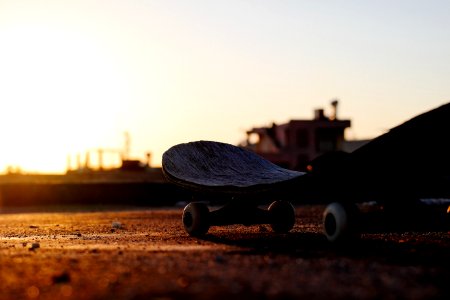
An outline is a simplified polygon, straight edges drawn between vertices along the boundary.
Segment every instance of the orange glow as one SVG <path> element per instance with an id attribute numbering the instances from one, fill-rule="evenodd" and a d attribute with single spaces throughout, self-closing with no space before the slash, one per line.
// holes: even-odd
<path id="1" fill-rule="evenodd" d="M 120 109 L 120 102 L 124 97 L 127 81 L 107 58 L 107 52 L 102 49 L 93 41 L 69 31 L 61 31 L 57 28 L 42 26 L 22 25 L 3 31 L 0 36 L 4 44 L 9 46 L 0 48 L 0 63 L 2 67 L 1 77 L 2 87 L 1 97 L 3 102 L 8 104 L 2 107 L 0 121 L 0 131 L 3 140 L 0 158 L 0 167 L 8 165 L 23 168 L 29 171 L 52 172 L 65 172 L 67 154 L 82 151 L 105 144 L 104 138 L 112 133 L 116 133 L 115 120 Z"/>

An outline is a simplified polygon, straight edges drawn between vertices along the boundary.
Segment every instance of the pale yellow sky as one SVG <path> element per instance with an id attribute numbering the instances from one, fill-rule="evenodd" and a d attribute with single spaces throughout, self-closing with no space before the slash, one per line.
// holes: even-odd
<path id="1" fill-rule="evenodd" d="M 413 116 L 450 100 L 450 33 L 450 3 L 445 1 L 251 1 L 113 1 L 47 1 L 0 0 L 0 173 L 8 166 L 19 166 L 27 172 L 65 172 L 67 156 L 102 147 L 118 149 L 123 147 L 124 131 L 130 132 L 132 156 L 144 160 L 146 150 L 153 153 L 152 165 L 159 165 L 163 151 L 174 144 L 199 139 L 217 140 L 236 144 L 245 138 L 245 131 L 254 126 L 262 126 L 295 118 L 311 118 L 313 109 L 328 106 L 331 99 L 340 98 L 340 116 L 352 119 L 353 125 L 346 135 L 351 138 L 373 137 Z"/>

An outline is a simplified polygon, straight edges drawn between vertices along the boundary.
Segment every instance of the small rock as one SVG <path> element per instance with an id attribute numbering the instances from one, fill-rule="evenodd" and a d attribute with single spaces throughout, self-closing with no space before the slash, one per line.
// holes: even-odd
<path id="1" fill-rule="evenodd" d="M 54 284 L 65 283 L 71 282 L 70 281 L 70 274 L 67 272 L 63 272 L 63 273 L 56 275 L 52 277 L 52 280 Z"/>
<path id="2" fill-rule="evenodd" d="M 116 222 L 112 222 L 112 228 L 115 229 L 122 229 L 122 224 L 120 222 L 114 221 Z"/>
<path id="3" fill-rule="evenodd" d="M 38 226 L 34 225 L 30 225 L 29 228 L 35 229 L 40 228 Z"/>
<path id="4" fill-rule="evenodd" d="M 30 248 L 29 249 L 30 251 L 34 251 L 36 249 L 40 248 L 40 244 L 36 242 L 37 243 L 32 243 Z"/>

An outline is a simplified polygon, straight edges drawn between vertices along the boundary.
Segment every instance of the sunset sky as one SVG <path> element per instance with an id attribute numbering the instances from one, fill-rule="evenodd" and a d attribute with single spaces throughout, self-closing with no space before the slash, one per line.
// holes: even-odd
<path id="1" fill-rule="evenodd" d="M 7 166 L 18 166 L 25 172 L 65 172 L 68 156 L 98 148 L 123 149 L 125 131 L 131 135 L 131 157 L 144 160 L 146 151 L 152 152 L 152 165 L 159 166 L 163 151 L 177 143 L 201 139 L 216 140 L 236 144 L 245 139 L 245 131 L 253 127 L 285 122 L 291 119 L 312 118 L 314 108 L 327 107 L 332 99 L 340 98 L 339 117 L 352 119 L 352 128 L 346 132 L 347 138 L 355 139 L 373 137 L 417 114 L 450 101 L 450 1 L 336 1 L 190 0 L 120 1 L 0 0 L 0 172 L 4 172 Z"/>

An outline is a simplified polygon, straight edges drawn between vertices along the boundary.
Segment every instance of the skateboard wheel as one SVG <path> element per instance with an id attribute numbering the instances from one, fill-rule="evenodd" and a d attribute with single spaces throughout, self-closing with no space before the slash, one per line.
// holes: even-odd
<path id="1" fill-rule="evenodd" d="M 335 202 L 328 205 L 324 211 L 323 216 L 323 231 L 328 241 L 333 242 L 340 242 L 346 240 L 350 240 L 355 237 L 356 230 L 354 222 L 356 217 L 357 211 L 356 206 L 349 206 L 336 202 Z"/>
<path id="2" fill-rule="evenodd" d="M 295 210 L 291 203 L 286 201 L 274 201 L 269 207 L 268 209 L 271 215 L 272 221 L 271 226 L 273 231 L 277 233 L 286 233 L 290 231 L 293 227 L 295 223 Z"/>
<path id="3" fill-rule="evenodd" d="M 187 205 L 184 209 L 182 219 L 183 224 L 186 231 L 189 235 L 194 236 L 200 236 L 206 234 L 209 229 L 209 210 L 207 206 L 203 203 L 197 202 L 192 202 Z"/>

